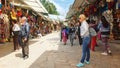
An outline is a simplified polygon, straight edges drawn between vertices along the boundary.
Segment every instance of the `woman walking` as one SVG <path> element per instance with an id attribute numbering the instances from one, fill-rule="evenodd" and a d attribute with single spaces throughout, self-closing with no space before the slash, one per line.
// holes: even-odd
<path id="1" fill-rule="evenodd" d="M 100 54 L 105 55 L 111 54 L 110 46 L 109 46 L 108 42 L 110 34 L 110 25 L 107 21 L 103 15 L 101 18 L 102 24 L 101 28 L 100 26 L 101 38 L 102 42 L 105 47 L 104 52 Z"/>

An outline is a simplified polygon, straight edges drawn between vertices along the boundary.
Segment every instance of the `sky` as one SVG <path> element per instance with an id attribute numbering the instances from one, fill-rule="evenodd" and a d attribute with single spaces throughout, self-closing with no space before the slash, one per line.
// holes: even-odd
<path id="1" fill-rule="evenodd" d="M 74 0 L 48 0 L 51 2 L 56 6 L 57 10 L 60 14 L 60 18 L 63 18 L 64 19 L 66 15 L 69 10 L 70 4 L 71 6 L 74 2 Z"/>

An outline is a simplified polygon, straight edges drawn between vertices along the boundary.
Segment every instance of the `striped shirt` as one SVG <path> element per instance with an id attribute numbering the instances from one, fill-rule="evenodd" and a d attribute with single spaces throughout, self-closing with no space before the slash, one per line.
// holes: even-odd
<path id="1" fill-rule="evenodd" d="M 103 28 L 103 24 L 101 28 L 100 27 L 101 37 L 109 37 L 110 33 L 110 27 L 105 28 L 104 26 Z"/>

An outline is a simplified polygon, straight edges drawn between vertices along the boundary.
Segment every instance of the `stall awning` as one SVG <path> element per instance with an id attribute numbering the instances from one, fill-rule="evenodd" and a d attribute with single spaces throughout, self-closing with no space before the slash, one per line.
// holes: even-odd
<path id="1" fill-rule="evenodd" d="M 48 13 L 47 11 L 43 6 L 39 0 L 21 0 L 30 7 L 31 7 L 31 10 L 32 8 L 35 12 Z"/>
<path id="2" fill-rule="evenodd" d="M 45 20 L 46 20 L 46 16 L 45 18 L 44 14 L 47 15 L 48 15 L 48 12 L 47 11 L 43 6 L 39 0 L 15 0 L 11 2 L 13 5 L 18 6 L 23 8 L 30 9 L 36 13 L 36 14 L 40 16 Z"/>
<path id="3" fill-rule="evenodd" d="M 16 3 L 13 3 L 14 6 L 17 6 L 22 8 L 31 9 L 30 7 L 24 4 L 18 3 L 20 4 Z"/>
<path id="4" fill-rule="evenodd" d="M 78 12 L 80 12 L 89 4 L 91 4 L 95 2 L 96 1 L 98 0 L 75 0 L 73 4 L 70 8 L 68 13 L 67 14 L 67 18 L 70 17 Z"/>
<path id="5" fill-rule="evenodd" d="M 25 8 L 29 8 L 33 10 L 37 13 L 48 14 L 47 10 L 46 10 L 39 0 L 15 0 L 12 2 L 10 2 L 16 6 L 19 6 Z"/>
<path id="6" fill-rule="evenodd" d="M 68 18 L 75 14 L 78 10 L 77 11 L 78 7 L 80 7 L 83 3 L 84 5 L 85 0 L 75 0 L 73 4 L 74 5 L 71 5 L 68 13 L 67 14 L 66 18 Z"/>
<path id="7" fill-rule="evenodd" d="M 75 14 L 76 11 L 74 9 L 70 9 L 68 13 L 67 14 L 66 18 L 70 18 L 71 16 Z"/>
<path id="8" fill-rule="evenodd" d="M 80 4 L 84 4 L 82 3 L 86 1 L 84 0 L 75 0 L 73 4 L 72 9 L 76 9 L 82 5 Z"/>
<path id="9" fill-rule="evenodd" d="M 77 9 L 79 7 L 83 8 L 84 5 L 91 4 L 95 2 L 97 0 L 75 0 L 73 4 L 72 9 Z"/>

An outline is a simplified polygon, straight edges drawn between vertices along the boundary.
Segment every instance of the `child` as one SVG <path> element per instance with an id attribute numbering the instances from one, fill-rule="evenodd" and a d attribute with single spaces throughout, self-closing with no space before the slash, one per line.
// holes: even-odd
<path id="1" fill-rule="evenodd" d="M 67 39 L 67 33 L 66 28 L 63 28 L 62 33 L 62 40 L 64 43 L 64 45 L 66 45 Z"/>

